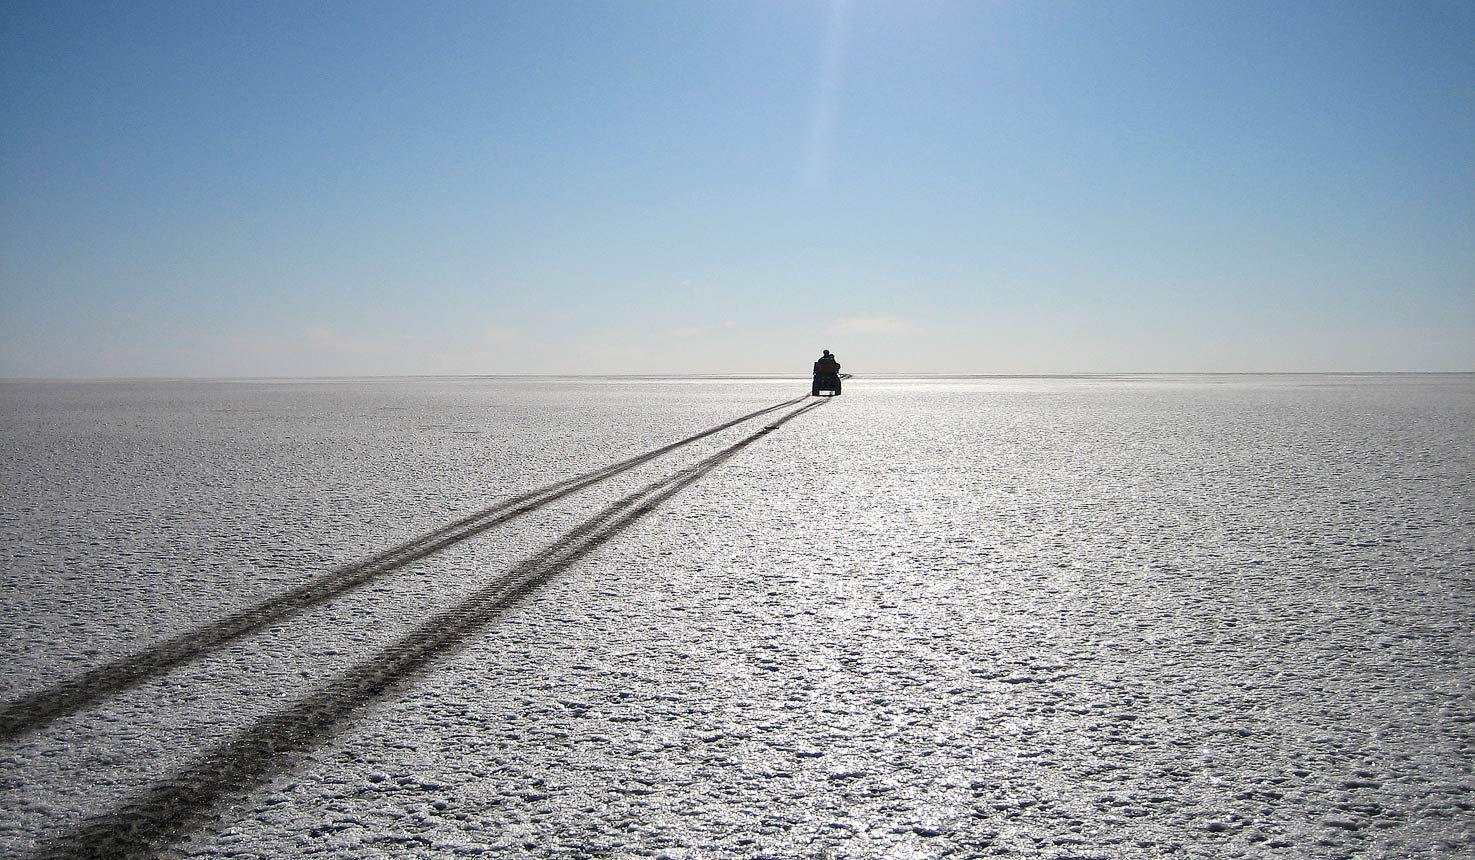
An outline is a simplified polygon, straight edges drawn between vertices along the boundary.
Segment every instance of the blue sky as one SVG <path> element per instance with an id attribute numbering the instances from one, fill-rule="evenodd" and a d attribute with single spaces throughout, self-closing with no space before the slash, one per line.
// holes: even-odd
<path id="1" fill-rule="evenodd" d="M 802 372 L 822 346 L 858 372 L 999 372 L 1475 370 L 1475 5 L 1467 3 L 936 3 L 906 2 L 376 4 L 10 3 L 0 5 L 0 377 L 576 372 Z"/>

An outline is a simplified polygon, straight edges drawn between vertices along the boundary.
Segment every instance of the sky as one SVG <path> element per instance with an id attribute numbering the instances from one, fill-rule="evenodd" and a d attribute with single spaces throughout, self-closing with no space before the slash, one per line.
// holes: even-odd
<path id="1" fill-rule="evenodd" d="M 874 2 L 76 3 L 0 3 L 0 378 L 576 373 L 804 373 L 823 347 L 857 373 L 1475 371 L 1475 4 L 1464 2 Z"/>

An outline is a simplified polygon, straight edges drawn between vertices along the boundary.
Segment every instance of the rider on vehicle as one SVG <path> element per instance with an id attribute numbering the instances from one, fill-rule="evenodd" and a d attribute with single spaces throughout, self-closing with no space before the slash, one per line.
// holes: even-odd
<path id="1" fill-rule="evenodd" d="M 813 364 L 813 381 L 812 394 L 817 397 L 820 390 L 832 390 L 835 395 L 840 395 L 841 387 L 839 372 L 840 364 L 827 348 L 821 357 Z"/>

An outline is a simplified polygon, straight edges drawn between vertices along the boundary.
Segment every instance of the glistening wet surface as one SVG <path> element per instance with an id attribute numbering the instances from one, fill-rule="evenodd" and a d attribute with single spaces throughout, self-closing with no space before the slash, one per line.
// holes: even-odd
<path id="1" fill-rule="evenodd" d="M 510 501 L 514 515 L 420 555 L 394 556 L 347 589 L 330 589 L 90 699 L 40 713 L 0 745 L 0 853 L 84 856 L 665 856 L 1408 857 L 1475 853 L 1475 520 L 1475 376 L 850 379 L 844 396 L 799 414 L 805 381 L 431 380 L 288 383 L 19 384 L 0 386 L 0 432 L 3 697 L 13 704 L 139 663 L 138 655 L 313 583 Z M 599 471 L 767 407 L 779 407 L 606 476 Z M 598 479 L 564 496 L 550 486 L 587 474 Z"/>

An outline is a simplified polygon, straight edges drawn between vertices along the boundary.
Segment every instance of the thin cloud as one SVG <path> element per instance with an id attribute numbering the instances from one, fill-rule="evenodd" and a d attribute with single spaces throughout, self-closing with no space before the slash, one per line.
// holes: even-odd
<path id="1" fill-rule="evenodd" d="M 912 331 L 916 328 L 909 322 L 894 317 L 883 316 L 870 316 L 866 317 L 853 317 L 837 321 L 829 327 L 831 331 L 844 334 L 888 334 Z"/>
<path id="2" fill-rule="evenodd" d="M 678 327 L 670 330 L 670 334 L 675 337 L 682 338 L 695 337 L 721 329 L 730 329 L 735 327 L 736 323 L 732 321 L 724 321 L 716 324 L 706 324 Z"/>

